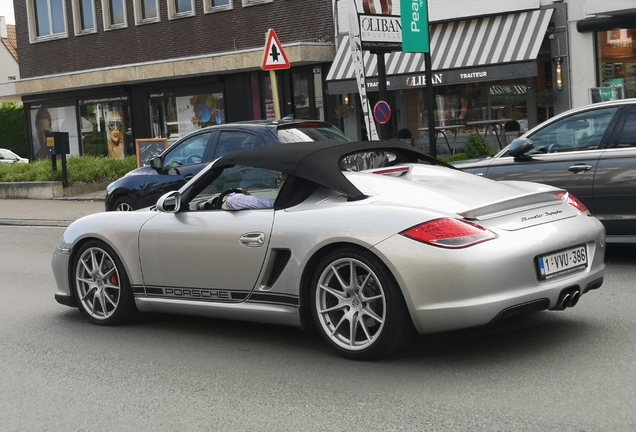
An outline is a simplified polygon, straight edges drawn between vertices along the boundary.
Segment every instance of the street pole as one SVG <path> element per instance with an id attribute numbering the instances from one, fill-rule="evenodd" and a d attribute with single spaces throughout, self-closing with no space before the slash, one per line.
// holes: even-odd
<path id="1" fill-rule="evenodd" d="M 274 104 L 275 118 L 277 121 L 281 119 L 281 114 L 280 110 L 279 97 L 277 81 L 275 70 L 270 70 L 270 80 L 272 92 L 273 104 Z"/>
<path id="2" fill-rule="evenodd" d="M 385 57 L 384 52 L 376 52 L 377 59 L 378 75 L 379 84 L 378 82 L 379 100 L 387 102 L 387 95 L 386 72 Z M 387 124 L 381 124 L 379 128 L 379 139 L 389 139 L 387 131 Z"/>
<path id="3" fill-rule="evenodd" d="M 429 153 L 432 158 L 437 158 L 436 140 L 435 117 L 435 98 L 432 77 L 432 65 L 430 52 L 424 52 L 425 62 L 425 68 L 427 103 L 429 142 L 429 146 L 430 148 Z"/>

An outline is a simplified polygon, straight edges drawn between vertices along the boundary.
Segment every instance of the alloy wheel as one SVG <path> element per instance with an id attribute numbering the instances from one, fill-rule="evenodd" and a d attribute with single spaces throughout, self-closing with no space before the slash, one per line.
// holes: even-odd
<path id="1" fill-rule="evenodd" d="M 78 299 L 85 312 L 95 320 L 106 320 L 116 313 L 120 302 L 122 289 L 120 275 L 116 265 L 111 256 L 104 250 L 98 247 L 91 247 L 84 251 L 77 262 L 75 276 Z"/>
<path id="2" fill-rule="evenodd" d="M 386 302 L 385 293 L 380 281 L 372 269 L 360 260 L 352 258 L 341 258 L 326 266 L 319 278 L 315 293 L 315 303 L 318 320 L 325 334 L 333 343 L 347 351 L 357 351 L 369 348 L 380 336 L 384 327 L 386 318 Z"/>

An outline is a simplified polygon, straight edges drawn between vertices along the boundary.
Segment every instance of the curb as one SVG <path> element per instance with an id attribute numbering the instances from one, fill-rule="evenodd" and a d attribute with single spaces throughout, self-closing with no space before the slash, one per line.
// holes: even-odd
<path id="1" fill-rule="evenodd" d="M 0 226 L 29 226 L 52 227 L 68 227 L 74 220 L 52 220 L 30 219 L 20 219 L 0 218 Z"/>
<path id="2" fill-rule="evenodd" d="M 0 199 L 59 199 L 82 200 L 91 199 L 105 201 L 105 191 L 109 183 L 97 183 L 79 184 L 65 188 L 62 187 L 62 182 L 56 181 L 48 182 L 0 182 Z M 103 195 L 103 197 L 94 195 Z"/>

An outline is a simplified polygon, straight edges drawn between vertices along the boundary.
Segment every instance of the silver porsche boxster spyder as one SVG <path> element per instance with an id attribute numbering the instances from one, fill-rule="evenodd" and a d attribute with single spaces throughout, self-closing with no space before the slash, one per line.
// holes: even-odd
<path id="1" fill-rule="evenodd" d="M 94 324 L 118 325 L 145 311 L 195 315 L 297 326 L 319 334 L 340 354 L 353 359 L 370 359 L 392 354 L 409 344 L 416 333 L 431 333 L 482 325 L 517 314 L 545 310 L 562 310 L 576 305 L 580 297 L 604 283 L 605 229 L 576 198 L 564 190 L 536 183 L 494 181 L 457 170 L 399 141 L 347 143 L 335 142 L 285 144 L 227 155 L 212 163 L 178 191 L 166 193 L 154 207 L 133 212 L 97 213 L 77 220 L 66 229 L 54 252 L 52 264 L 57 285 L 56 301 L 79 308 Z M 223 203 L 239 193 L 258 199 L 258 208 L 235 211 L 223 210 Z"/>

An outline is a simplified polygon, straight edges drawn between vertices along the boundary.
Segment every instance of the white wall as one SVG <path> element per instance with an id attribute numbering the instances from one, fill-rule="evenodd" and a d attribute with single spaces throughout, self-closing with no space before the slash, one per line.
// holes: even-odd
<path id="1" fill-rule="evenodd" d="M 636 11 L 636 2 L 633 0 L 613 0 L 609 1 L 591 0 L 584 0 L 584 12 L 589 15 L 598 14 L 605 14 L 617 12 Z M 569 3 L 576 2 L 581 2 L 581 0 L 570 0 Z"/>
<path id="2" fill-rule="evenodd" d="M 0 83 L 9 82 L 9 76 L 15 77 L 16 80 L 19 79 L 19 68 L 18 64 L 7 48 L 4 44 L 6 42 L 7 34 L 7 28 L 5 16 L 0 16 L 0 37 L 4 40 L 0 45 Z"/>

